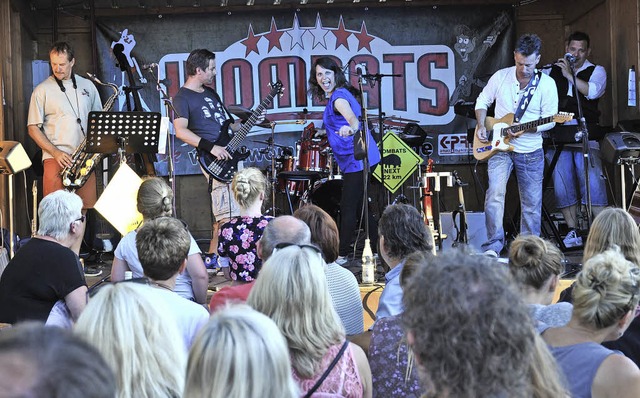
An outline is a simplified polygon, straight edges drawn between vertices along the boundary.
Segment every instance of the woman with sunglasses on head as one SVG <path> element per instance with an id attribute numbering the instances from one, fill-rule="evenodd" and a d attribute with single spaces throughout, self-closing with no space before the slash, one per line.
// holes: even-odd
<path id="1" fill-rule="evenodd" d="M 572 397 L 640 397 L 640 370 L 631 360 L 618 351 L 613 351 L 602 346 L 601 342 L 619 339 L 636 315 L 638 303 L 640 299 L 640 273 L 636 265 L 626 260 L 617 247 L 594 256 L 585 262 L 582 271 L 578 274 L 573 293 L 573 310 L 569 323 L 565 326 L 545 330 L 542 335 L 563 372 Z"/>
<path id="2" fill-rule="evenodd" d="M 314 246 L 278 244 L 273 253 L 265 263 L 247 301 L 250 306 L 268 316 L 275 322 L 287 341 L 291 358 L 294 379 L 298 382 L 303 397 L 372 397 L 371 373 L 366 356 L 361 348 L 345 339 L 345 330 L 335 310 L 329 293 L 324 269 L 326 265 L 321 256 L 320 250 Z"/>
<path id="3" fill-rule="evenodd" d="M 176 279 L 174 291 L 183 297 L 201 304 L 205 304 L 208 286 L 208 275 L 197 244 L 190 234 L 191 243 L 188 255 L 186 269 Z M 173 191 L 163 179 L 156 177 L 152 177 L 143 181 L 139 188 L 137 196 L 137 209 L 143 216 L 143 222 L 161 217 L 172 217 L 172 209 Z M 133 278 L 138 278 L 144 275 L 136 247 L 136 231 L 133 231 L 124 236 L 116 248 L 111 271 L 111 281 L 120 281 L 124 279 L 126 271 L 132 271 Z"/>

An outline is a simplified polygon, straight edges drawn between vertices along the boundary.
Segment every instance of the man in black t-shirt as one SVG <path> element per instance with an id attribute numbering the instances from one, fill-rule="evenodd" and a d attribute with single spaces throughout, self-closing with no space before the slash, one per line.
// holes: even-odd
<path id="1" fill-rule="evenodd" d="M 85 306 L 87 289 L 83 271 L 78 257 L 70 248 L 84 237 L 85 218 L 82 214 L 82 200 L 78 195 L 60 189 L 44 197 L 39 206 L 38 213 L 40 223 L 37 235 L 19 250 L 7 266 L 0 279 L 0 322 L 13 324 L 19 321 L 28 320 L 46 321 L 55 303 L 60 300 L 64 301 L 72 319 L 76 320 Z"/>

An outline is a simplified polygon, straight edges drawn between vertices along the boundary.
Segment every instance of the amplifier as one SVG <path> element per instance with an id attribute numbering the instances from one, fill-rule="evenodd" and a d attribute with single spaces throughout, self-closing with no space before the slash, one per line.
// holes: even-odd
<path id="1" fill-rule="evenodd" d="M 603 159 L 609 163 L 614 164 L 621 164 L 623 159 L 629 159 L 636 160 L 640 159 L 640 133 L 626 132 L 613 132 L 606 135 L 604 139 L 601 142 L 601 150 Z"/>

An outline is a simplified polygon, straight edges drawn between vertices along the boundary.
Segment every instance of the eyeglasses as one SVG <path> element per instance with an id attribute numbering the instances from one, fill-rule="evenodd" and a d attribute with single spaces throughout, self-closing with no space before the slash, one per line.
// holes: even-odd
<path id="1" fill-rule="evenodd" d="M 125 279 L 120 281 L 110 282 L 106 282 L 106 278 L 89 287 L 86 293 L 86 298 L 88 303 L 90 298 L 94 297 L 103 287 L 111 285 L 115 285 L 121 283 L 134 283 L 148 285 L 152 285 L 149 279 L 145 277 L 138 277 L 140 278 Z"/>
<path id="2" fill-rule="evenodd" d="M 309 244 L 297 244 L 286 242 L 281 242 L 277 244 L 276 244 L 273 251 L 275 253 L 277 250 L 286 248 L 291 246 L 295 246 L 301 249 L 310 249 L 316 253 L 320 255 L 322 255 L 321 251 L 317 246 Z"/>

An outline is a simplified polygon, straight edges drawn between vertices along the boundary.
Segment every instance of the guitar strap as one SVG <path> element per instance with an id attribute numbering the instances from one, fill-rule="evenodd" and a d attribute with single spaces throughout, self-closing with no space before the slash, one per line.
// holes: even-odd
<path id="1" fill-rule="evenodd" d="M 541 77 L 542 71 L 536 71 L 525 88 L 522 96 L 514 115 L 514 123 L 520 123 L 520 119 L 521 119 L 529 104 L 531 99 L 535 92 Z"/>

